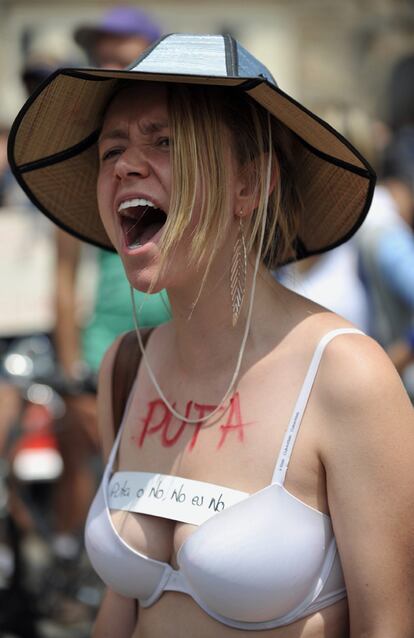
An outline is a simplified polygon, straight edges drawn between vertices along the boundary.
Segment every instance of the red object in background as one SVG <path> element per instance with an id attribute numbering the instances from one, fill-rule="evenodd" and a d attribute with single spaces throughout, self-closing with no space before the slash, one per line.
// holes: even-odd
<path id="1" fill-rule="evenodd" d="M 53 421 L 53 417 L 47 406 L 30 402 L 25 408 L 21 421 L 22 427 L 25 431 L 38 431 L 52 426 Z"/>
<path id="2" fill-rule="evenodd" d="M 58 447 L 57 439 L 53 429 L 54 423 L 52 414 L 46 406 L 32 403 L 28 403 L 24 411 L 21 421 L 23 432 L 12 450 L 12 460 L 13 472 L 18 479 L 26 481 L 46 481 L 56 479 L 63 472 L 63 462 Z"/>

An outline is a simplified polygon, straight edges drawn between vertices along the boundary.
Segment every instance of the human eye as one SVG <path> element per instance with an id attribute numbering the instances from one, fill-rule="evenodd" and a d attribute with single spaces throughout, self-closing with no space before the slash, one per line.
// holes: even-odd
<path id="1" fill-rule="evenodd" d="M 157 146 L 160 148 L 165 149 L 169 149 L 170 147 L 170 138 L 166 136 L 162 137 L 157 140 Z"/>
<path id="2" fill-rule="evenodd" d="M 119 147 L 113 147 L 115 148 L 111 148 L 103 150 L 100 155 L 100 161 L 103 162 L 111 159 L 118 156 L 120 154 L 121 154 L 123 149 Z"/>

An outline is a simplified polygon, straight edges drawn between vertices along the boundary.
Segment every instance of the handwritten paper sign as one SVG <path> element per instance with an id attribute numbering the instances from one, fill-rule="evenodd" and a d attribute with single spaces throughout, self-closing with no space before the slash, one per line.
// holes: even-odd
<path id="1" fill-rule="evenodd" d="M 110 481 L 108 491 L 108 504 L 111 509 L 124 510 L 132 512 L 152 515 L 192 524 L 199 525 L 226 508 L 239 502 L 248 497 L 248 493 L 209 483 L 168 475 L 143 472 L 115 472 Z"/>

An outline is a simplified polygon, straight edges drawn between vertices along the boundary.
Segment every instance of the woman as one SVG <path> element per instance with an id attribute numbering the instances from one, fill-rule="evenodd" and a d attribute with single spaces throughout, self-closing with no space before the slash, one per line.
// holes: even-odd
<path id="1" fill-rule="evenodd" d="M 108 586 L 93 636 L 230 638 L 245 634 L 283 638 L 410 637 L 413 629 L 412 508 L 411 458 L 414 454 L 412 409 L 394 369 L 380 348 L 342 318 L 278 285 L 266 268 L 328 249 L 349 237 L 363 221 L 371 199 L 374 177 L 368 165 L 346 141 L 278 89 L 267 70 L 230 37 L 171 35 L 162 40 L 127 72 L 65 70 L 53 76 L 16 119 L 10 144 L 10 160 L 18 180 L 43 211 L 73 233 L 120 252 L 131 287 L 150 293 L 166 287 L 171 301 L 173 320 L 151 333 L 116 441 L 110 401 L 113 367 L 119 341 L 107 353 L 100 374 L 100 414 L 103 448 L 109 464 L 88 518 L 86 538 L 90 559 Z M 100 223 L 92 191 L 96 183 Z"/>

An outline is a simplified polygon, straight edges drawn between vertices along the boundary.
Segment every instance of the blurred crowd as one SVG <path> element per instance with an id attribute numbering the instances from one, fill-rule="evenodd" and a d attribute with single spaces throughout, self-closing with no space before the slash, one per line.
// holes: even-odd
<path id="1" fill-rule="evenodd" d="M 0 542 L 0 587 L 3 566 L 5 600 L 24 600 L 27 613 L 22 624 L 21 608 L 0 604 L 0 631 L 7 629 L 11 635 L 36 637 L 39 633 L 37 621 L 43 617 L 60 621 L 86 622 L 85 636 L 89 634 L 88 624 L 99 601 L 100 589 L 91 572 L 85 574 L 85 556 L 83 550 L 83 524 L 101 472 L 96 412 L 96 379 L 102 355 L 118 335 L 133 328 L 129 288 L 119 256 L 97 248 L 86 247 L 44 218 L 26 196 L 11 174 L 6 157 L 8 126 L 2 126 L 0 145 L 0 231 L 5 249 L 0 258 L 3 310 L 0 320 L 0 356 L 2 360 L 0 383 L 0 451 L 8 464 L 1 467 L 5 497 L 3 516 L 7 524 Z M 163 34 L 160 27 L 146 12 L 130 7 L 117 7 L 105 13 L 98 24 L 79 26 L 72 37 L 57 30 L 38 32 L 30 43 L 21 77 L 28 98 L 54 70 L 61 67 L 125 68 Z M 154 327 L 170 318 L 167 295 L 142 296 L 138 304 L 140 327 Z M 43 556 L 46 577 L 30 583 L 34 564 Z M 40 484 L 47 487 L 47 507 L 42 510 L 36 490 Z M 48 605 L 39 604 L 45 586 L 47 590 Z M 25 546 L 29 545 L 32 561 L 25 561 Z"/>
<path id="2" fill-rule="evenodd" d="M 378 341 L 388 353 L 402 377 L 410 396 L 414 397 L 414 138 L 414 52 L 399 59 L 393 68 L 386 87 L 386 121 L 375 121 L 357 108 L 344 111 L 332 108 L 323 114 L 370 162 L 379 177 L 367 217 L 351 241 L 322 255 L 313 257 L 283 269 L 276 275 L 284 284 L 350 320 L 358 327 Z"/>
<path id="3" fill-rule="evenodd" d="M 0 270 L 2 309 L 0 316 L 0 449 L 4 462 L 0 466 L 0 477 L 4 478 L 4 498 L 0 481 L 0 508 L 14 530 L 19 529 L 24 538 L 39 535 L 48 543 L 49 564 L 83 564 L 82 539 L 83 524 L 100 472 L 96 412 L 96 376 L 103 353 L 117 335 L 133 328 L 129 291 L 118 256 L 101 250 L 85 246 L 62 230 L 58 230 L 29 202 L 8 168 L 6 148 L 10 122 L 0 122 Z M 351 241 L 331 251 L 280 269 L 275 276 L 287 286 L 344 316 L 373 337 L 387 350 L 414 399 L 414 53 L 398 60 L 388 81 L 386 117 L 376 122 L 357 105 L 341 108 L 331 104 L 320 114 L 367 156 L 379 176 L 368 217 Z M 119 7 L 107 11 L 98 23 L 78 27 L 72 36 L 56 30 L 38 32 L 30 41 L 21 76 L 28 98 L 57 67 L 90 66 L 102 68 L 124 68 L 162 35 L 162 28 L 147 14 L 135 8 Z M 91 619 L 100 594 L 98 584 L 85 589 L 85 582 L 72 585 L 55 604 L 55 613 L 79 620 L 77 607 L 69 614 L 64 604 L 70 598 L 93 610 L 85 617 Z M 168 299 L 164 293 L 142 299 L 139 318 L 141 327 L 155 326 L 169 319 Z M 40 524 L 31 502 L 21 496 L 21 481 L 49 484 L 49 520 Z M 20 560 L 19 547 L 13 549 L 9 563 L 1 549 L 8 541 L 0 535 L 0 587 L 18 586 L 23 596 L 26 585 L 16 563 Z M 26 635 L 16 619 L 0 613 L 0 634 L 6 625 L 11 635 Z M 23 475 L 12 477 L 14 463 L 20 453 L 26 452 Z M 37 476 L 40 458 L 45 477 Z M 51 390 L 42 393 L 34 385 Z M 35 636 L 33 626 L 27 635 Z"/>

